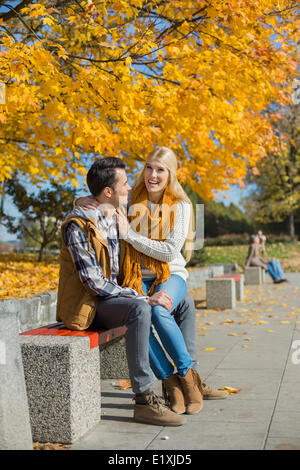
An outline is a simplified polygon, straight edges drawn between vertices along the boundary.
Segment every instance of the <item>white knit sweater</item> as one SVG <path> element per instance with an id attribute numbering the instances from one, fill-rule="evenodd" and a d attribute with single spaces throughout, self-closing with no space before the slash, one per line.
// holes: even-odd
<path id="1" fill-rule="evenodd" d="M 171 274 L 176 274 L 180 276 L 185 280 L 188 278 L 188 272 L 185 268 L 186 261 L 181 254 L 181 250 L 184 244 L 188 232 L 190 216 L 190 206 L 187 202 L 180 200 L 178 204 L 174 226 L 167 239 L 163 241 L 153 240 L 147 237 L 137 233 L 131 228 L 129 229 L 128 233 L 124 239 L 134 247 L 138 251 L 155 259 L 169 263 Z M 155 277 L 156 274 L 144 267 L 141 256 L 141 271 L 143 277 Z M 152 203 L 148 201 L 149 210 Z"/>

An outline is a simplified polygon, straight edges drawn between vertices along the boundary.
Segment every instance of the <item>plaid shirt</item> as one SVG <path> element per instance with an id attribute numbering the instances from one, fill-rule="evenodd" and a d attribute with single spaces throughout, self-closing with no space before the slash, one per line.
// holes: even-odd
<path id="1" fill-rule="evenodd" d="M 81 281 L 86 288 L 94 294 L 108 298 L 121 296 L 142 299 L 147 299 L 148 297 L 137 292 L 131 288 L 118 286 L 117 279 L 119 271 L 119 256 L 120 248 L 118 232 L 116 220 L 116 215 L 109 222 L 100 209 L 98 209 L 98 222 L 102 229 L 104 235 L 107 241 L 111 264 L 111 278 L 109 279 L 104 277 L 102 269 L 97 260 L 94 248 L 90 245 L 88 250 L 88 240 L 87 236 L 74 221 L 66 225 L 64 232 L 64 239 L 72 258 Z"/>

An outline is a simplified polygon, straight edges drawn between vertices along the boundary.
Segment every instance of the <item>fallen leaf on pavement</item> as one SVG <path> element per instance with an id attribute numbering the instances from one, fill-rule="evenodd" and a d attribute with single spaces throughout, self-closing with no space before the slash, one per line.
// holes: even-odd
<path id="1" fill-rule="evenodd" d="M 203 349 L 206 351 L 211 351 L 217 349 L 214 347 L 208 347 Z"/>
<path id="2" fill-rule="evenodd" d="M 44 443 L 37 442 L 33 443 L 33 449 L 36 450 L 68 450 L 69 448 L 69 446 L 63 445 L 65 444 L 46 442 L 48 443 Z"/>
<path id="3" fill-rule="evenodd" d="M 226 386 L 222 386 L 217 389 L 222 390 L 223 390 L 227 392 L 229 394 L 234 394 L 239 392 L 243 390 L 241 389 L 239 389 Z"/>
<path id="4" fill-rule="evenodd" d="M 131 388 L 131 386 L 132 386 L 130 381 L 121 379 L 119 381 L 119 386 L 116 386 L 114 387 L 115 389 L 124 390 Z"/>
<path id="5" fill-rule="evenodd" d="M 283 321 L 285 320 L 279 322 L 282 324 L 288 324 L 291 322 L 289 321 Z"/>
<path id="6" fill-rule="evenodd" d="M 276 330 L 268 329 L 270 330 L 266 330 L 266 332 L 274 332 Z"/>

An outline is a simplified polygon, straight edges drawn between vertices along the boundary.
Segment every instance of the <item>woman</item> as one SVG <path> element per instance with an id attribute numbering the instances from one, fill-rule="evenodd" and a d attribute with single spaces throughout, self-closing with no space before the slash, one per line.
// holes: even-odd
<path id="1" fill-rule="evenodd" d="M 142 171 L 132 191 L 128 214 L 129 220 L 120 210 L 117 215 L 120 235 L 126 242 L 126 252 L 123 267 L 123 286 L 127 286 L 147 295 L 151 295 L 155 292 L 164 291 L 171 297 L 173 304 L 170 310 L 158 305 L 152 308 L 152 322 L 164 348 L 176 366 L 178 374 L 174 374 L 174 367 L 168 358 L 152 330 L 150 334 L 149 356 L 151 368 L 158 379 L 162 380 L 164 395 L 169 399 L 171 408 L 175 413 L 197 414 L 202 408 L 202 391 L 204 386 L 198 374 L 191 366 L 192 360 L 187 350 L 184 339 L 172 313 L 186 294 L 186 281 L 188 273 L 184 266 L 192 253 L 193 225 L 194 217 L 192 204 L 176 178 L 177 162 L 175 154 L 165 146 L 151 152 Z M 214 398 L 225 398 L 226 393 L 215 391 Z M 181 250 L 184 246 L 186 259 L 182 256 Z M 138 213 L 138 218 L 134 217 Z"/>
<path id="2" fill-rule="evenodd" d="M 260 240 L 258 235 L 251 235 L 250 240 L 250 244 L 247 257 L 245 264 L 245 267 L 250 266 L 256 266 L 262 268 L 269 273 L 272 278 L 274 283 L 278 283 L 287 282 L 287 280 L 283 277 L 284 273 L 279 260 L 266 260 L 260 256 Z"/>

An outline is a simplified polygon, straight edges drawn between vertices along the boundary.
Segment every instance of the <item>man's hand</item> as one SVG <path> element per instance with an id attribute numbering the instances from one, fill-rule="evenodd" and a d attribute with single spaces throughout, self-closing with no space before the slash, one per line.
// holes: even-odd
<path id="1" fill-rule="evenodd" d="M 152 306 L 160 305 L 164 307 L 168 310 L 170 311 L 172 309 L 173 303 L 173 302 L 170 296 L 166 294 L 167 290 L 161 291 L 155 293 L 146 301 Z"/>
<path id="2" fill-rule="evenodd" d="M 118 226 L 119 230 L 119 234 L 123 237 L 126 236 L 129 230 L 130 226 L 129 222 L 125 214 L 124 214 L 118 209 L 116 209 L 117 219 Z"/>
<path id="3" fill-rule="evenodd" d="M 97 209 L 100 205 L 100 203 L 92 196 L 84 196 L 86 197 L 81 197 L 75 200 L 75 206 L 79 206 L 86 210 L 91 209 Z"/>

